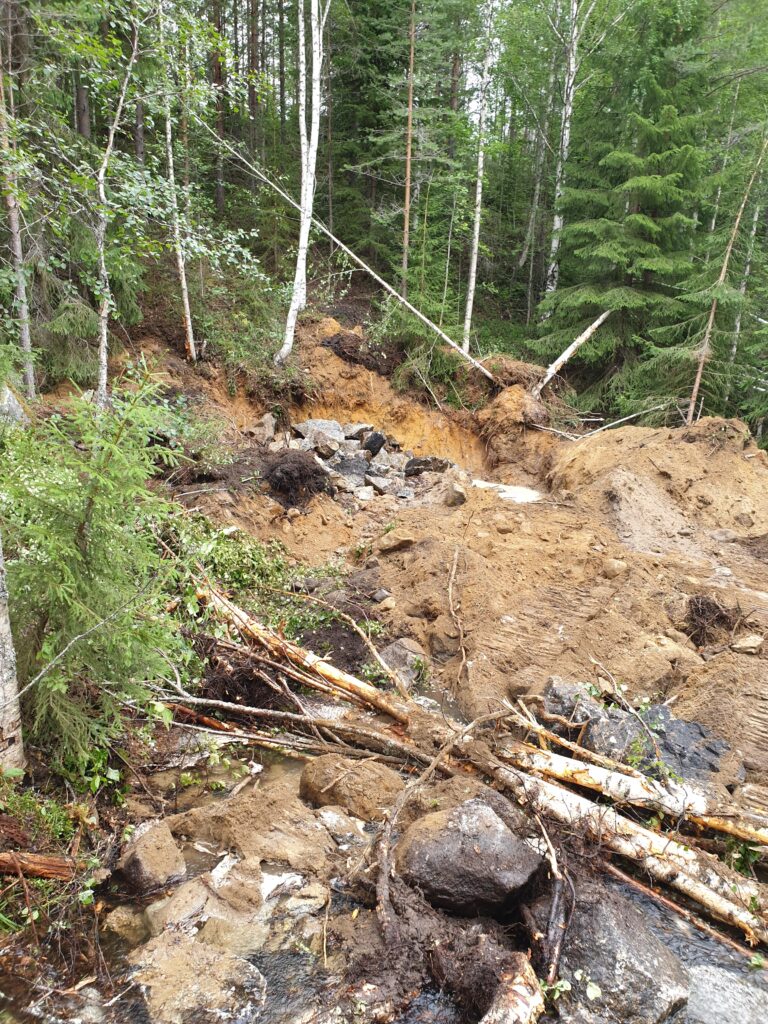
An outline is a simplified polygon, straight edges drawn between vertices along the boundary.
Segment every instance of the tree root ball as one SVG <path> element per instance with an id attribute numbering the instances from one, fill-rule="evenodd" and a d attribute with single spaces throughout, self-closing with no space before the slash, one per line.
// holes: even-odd
<path id="1" fill-rule="evenodd" d="M 276 453 L 270 460 L 265 469 L 263 477 L 274 493 L 278 495 L 282 502 L 288 506 L 302 506 L 315 494 L 331 491 L 327 473 L 318 464 L 310 452 L 291 450 Z"/>

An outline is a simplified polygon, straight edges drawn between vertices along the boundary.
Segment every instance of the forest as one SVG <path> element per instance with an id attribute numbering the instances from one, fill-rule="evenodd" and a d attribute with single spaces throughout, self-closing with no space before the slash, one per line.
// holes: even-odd
<path id="1" fill-rule="evenodd" d="M 768 8 L 752 0 L 0 0 L 0 956 L 0 1022 L 91 1021 L 452 1024 L 724 1024 L 768 1018 L 768 572 Z"/>

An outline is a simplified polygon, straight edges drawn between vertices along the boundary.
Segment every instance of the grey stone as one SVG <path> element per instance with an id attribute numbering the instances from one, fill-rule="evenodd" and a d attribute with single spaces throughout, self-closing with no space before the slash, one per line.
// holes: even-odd
<path id="1" fill-rule="evenodd" d="M 687 1008 L 683 1019 L 683 1024 L 743 1024 L 768 1021 L 768 987 L 760 975 L 756 975 L 754 982 L 736 973 L 710 965 L 697 965 L 690 968 L 689 975 L 690 994 Z"/>
<path id="2" fill-rule="evenodd" d="M 756 655 L 760 653 L 764 643 L 764 636 L 757 634 L 753 634 L 739 638 L 731 644 L 731 649 L 736 652 Z"/>
<path id="3" fill-rule="evenodd" d="M 345 493 L 353 493 L 357 487 L 364 485 L 364 477 L 352 477 L 343 475 L 337 472 L 332 471 L 329 476 L 329 482 L 337 491 Z"/>
<path id="4" fill-rule="evenodd" d="M 340 442 L 332 436 L 321 431 L 313 431 L 308 435 L 307 439 L 312 445 L 319 456 L 324 459 L 330 459 L 339 452 L 340 446 Z"/>
<path id="5" fill-rule="evenodd" d="M 430 472 L 441 473 L 447 471 L 453 464 L 450 460 L 434 456 L 424 456 L 422 457 L 414 457 L 408 460 L 404 467 L 405 476 L 418 476 L 425 472 Z"/>
<path id="6" fill-rule="evenodd" d="M 10 423 L 19 426 L 27 426 L 30 422 L 20 403 L 8 386 L 5 385 L 0 388 L 0 422 Z"/>
<path id="7" fill-rule="evenodd" d="M 400 499 L 406 500 L 414 498 L 415 492 L 413 488 L 407 487 L 399 487 L 395 493 L 396 497 Z"/>
<path id="8" fill-rule="evenodd" d="M 147 892 L 160 888 L 183 877 L 186 870 L 185 859 L 175 841 L 167 823 L 162 820 L 143 822 L 130 839 L 127 846 L 120 859 L 118 866 L 125 876 L 138 891 Z"/>
<path id="9" fill-rule="evenodd" d="M 381 449 L 376 455 L 371 457 L 371 467 L 378 473 L 388 473 L 393 467 L 393 462 L 391 454 L 385 449 Z"/>
<path id="10" fill-rule="evenodd" d="M 313 431 L 320 431 L 340 442 L 345 440 L 345 435 L 341 426 L 337 421 L 321 419 L 310 419 L 292 425 L 294 432 L 302 437 L 306 437 Z"/>
<path id="11" fill-rule="evenodd" d="M 355 498 L 361 501 L 370 501 L 376 496 L 376 492 L 372 486 L 363 486 L 357 488 L 354 492 Z"/>
<path id="12" fill-rule="evenodd" d="M 360 478 L 362 486 L 365 476 L 369 473 L 368 463 L 365 459 L 359 456 L 354 456 L 349 458 L 344 458 L 334 461 L 333 468 L 336 472 L 348 477 Z"/>
<path id="13" fill-rule="evenodd" d="M 342 429 L 345 437 L 349 440 L 362 441 L 365 434 L 373 430 L 373 425 L 364 423 L 349 423 L 343 425 Z"/>
<path id="14" fill-rule="evenodd" d="M 419 819 L 410 827 L 397 845 L 396 864 L 399 872 L 410 884 L 418 887 L 433 905 L 464 914 L 503 912 L 509 910 L 515 894 L 528 884 L 542 865 L 543 858 L 523 840 L 512 833 L 496 812 L 480 799 L 473 799 L 449 810 L 431 813 Z"/>
<path id="15" fill-rule="evenodd" d="M 372 594 L 371 598 L 374 602 L 379 603 L 384 600 L 391 595 L 389 591 L 385 589 L 381 588 Z"/>
<path id="16" fill-rule="evenodd" d="M 581 879 L 576 885 L 577 898 L 575 910 L 564 941 L 560 966 L 560 978 L 571 983 L 571 990 L 558 1000 L 559 1019 L 567 1024 L 661 1024 L 686 1005 L 688 984 L 685 970 L 677 958 L 651 930 L 641 912 L 627 899 L 612 888 Z M 546 926 L 549 898 L 541 898 L 532 909 L 537 924 Z M 590 982 L 599 988 L 600 994 L 590 999 L 586 991 Z"/>
<path id="17" fill-rule="evenodd" d="M 393 482 L 384 477 L 368 474 L 365 478 L 365 483 L 373 488 L 379 494 L 385 494 L 390 493 L 393 487 Z"/>
<path id="18" fill-rule="evenodd" d="M 402 528 L 398 528 L 382 535 L 377 542 L 377 548 L 380 553 L 390 553 L 399 551 L 413 546 L 416 542 L 416 538 L 406 530 Z"/>
<path id="19" fill-rule="evenodd" d="M 346 440 L 339 443 L 339 451 L 342 457 L 349 456 L 354 456 L 363 451 L 361 442 L 357 440 Z M 366 452 L 365 457 L 370 458 L 370 453 Z"/>
<path id="20" fill-rule="evenodd" d="M 374 456 L 378 454 L 386 444 L 386 436 L 378 431 L 373 431 L 364 439 L 362 447 L 371 452 Z"/>
<path id="21" fill-rule="evenodd" d="M 567 683 L 558 677 L 552 677 L 545 698 L 545 707 L 548 712 L 578 721 L 589 720 L 582 741 L 586 747 L 617 760 L 623 760 L 629 755 L 640 770 L 657 768 L 658 755 L 645 730 L 635 716 L 620 708 L 603 704 L 587 694 L 583 685 Z M 714 736 L 711 731 L 698 723 L 677 719 L 665 705 L 653 705 L 638 714 L 653 732 L 664 764 L 686 781 L 707 782 L 719 771 L 721 759 L 731 749 L 726 742 Z"/>
<path id="22" fill-rule="evenodd" d="M 407 684 L 411 685 L 416 682 L 428 666 L 429 660 L 427 654 L 418 642 L 409 638 L 400 638 L 390 644 L 379 653 L 388 666 L 398 672 Z M 382 592 L 388 596 L 386 591 Z"/>

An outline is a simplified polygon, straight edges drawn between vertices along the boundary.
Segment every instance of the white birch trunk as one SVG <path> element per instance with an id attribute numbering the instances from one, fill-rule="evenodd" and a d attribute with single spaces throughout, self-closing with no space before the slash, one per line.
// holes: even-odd
<path id="1" fill-rule="evenodd" d="M 559 277 L 559 251 L 564 218 L 561 207 L 565 181 L 565 172 L 570 150 L 570 143 L 576 82 L 579 67 L 578 50 L 581 29 L 579 25 L 580 0 L 570 0 L 570 13 L 568 21 L 568 34 L 565 41 L 566 51 L 566 63 L 563 87 L 563 106 L 560 137 L 555 176 L 554 214 L 545 292 L 550 293 L 557 289 Z"/>
<path id="2" fill-rule="evenodd" d="M 470 258 L 469 274 L 462 342 L 462 351 L 468 354 L 470 347 L 470 338 L 476 282 L 483 195 L 485 148 L 485 128 L 492 47 L 489 33 L 483 67 L 481 86 L 481 102 L 478 129 L 478 152 L 473 231 Z"/>
<path id="3" fill-rule="evenodd" d="M 5 71 L 3 63 L 2 47 L 0 47 L 0 152 L 2 156 L 2 184 L 6 203 L 11 254 L 11 260 L 15 285 L 15 302 L 19 328 L 19 342 L 23 355 L 25 390 L 28 399 L 33 400 L 36 396 L 36 391 L 30 327 L 30 319 L 18 202 L 16 198 L 16 177 L 12 170 L 12 157 L 6 108 L 4 83 Z"/>
<path id="4" fill-rule="evenodd" d="M 184 253 L 181 234 L 174 161 L 170 93 L 164 42 L 164 22 L 161 2 L 158 6 L 158 25 L 161 56 L 163 63 L 163 109 L 165 124 L 165 133 L 167 172 L 170 190 L 172 234 L 181 294 L 185 334 L 185 347 L 187 358 L 194 363 L 197 357 L 191 314 Z"/>
<path id="5" fill-rule="evenodd" d="M 410 16 L 409 39 L 409 61 L 408 86 L 406 140 L 405 174 L 402 253 L 401 272 L 401 295 L 405 300 L 408 296 L 408 279 L 410 232 L 411 200 L 411 177 L 413 133 L 413 104 L 415 52 L 416 14 L 416 2 L 412 0 Z"/>
<path id="6" fill-rule="evenodd" d="M 740 295 L 743 299 L 746 293 L 751 271 L 754 254 L 755 241 L 762 207 L 756 205 L 753 215 L 744 270 L 739 288 Z M 737 354 L 741 331 L 743 310 L 740 306 L 735 319 L 734 334 L 730 354 L 730 363 L 734 362 Z"/>
<path id="7" fill-rule="evenodd" d="M 101 295 L 99 314 L 98 380 L 95 399 L 98 408 L 104 408 L 107 403 L 108 373 L 108 328 L 109 316 L 114 304 L 106 262 L 106 238 L 109 221 L 109 210 L 106 189 L 106 180 L 116 134 L 121 121 L 127 92 L 138 51 L 139 33 L 137 28 L 132 34 L 132 49 L 122 82 L 114 117 L 109 128 L 106 147 L 97 174 L 97 191 L 99 207 L 95 233 L 98 256 L 98 272 Z"/>
<path id="8" fill-rule="evenodd" d="M 612 311 L 608 310 L 604 312 L 577 337 L 567 348 L 549 367 L 543 379 L 532 390 L 533 398 L 539 398 L 543 389 L 561 369 L 578 349 L 589 340 L 610 315 Z"/>
<path id="9" fill-rule="evenodd" d="M 25 762 L 21 728 L 21 721 L 16 670 L 15 648 L 10 623 L 5 567 L 1 534 L 0 536 L 0 766 L 3 770 L 24 768 Z"/>
<path id="10" fill-rule="evenodd" d="M 321 15 L 320 0 L 310 0 L 310 17 L 312 58 L 311 81 L 311 110 L 310 129 L 308 134 L 306 121 L 307 105 L 306 88 L 307 70 L 305 44 L 305 29 L 304 0 L 299 0 L 298 9 L 299 51 L 299 120 L 301 155 L 300 229 L 292 297 L 287 317 L 283 343 L 275 358 L 276 365 L 282 365 L 291 353 L 293 346 L 297 319 L 307 300 L 306 271 L 310 232 L 312 224 L 316 178 L 316 165 L 319 142 L 323 49 L 323 32 L 329 6 L 325 6 Z"/>

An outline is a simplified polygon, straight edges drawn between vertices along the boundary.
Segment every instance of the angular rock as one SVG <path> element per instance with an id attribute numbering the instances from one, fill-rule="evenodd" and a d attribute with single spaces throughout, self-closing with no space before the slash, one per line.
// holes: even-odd
<path id="1" fill-rule="evenodd" d="M 604 705 L 587 694 L 583 685 L 567 683 L 558 677 L 552 677 L 545 698 L 545 707 L 548 712 L 578 721 L 589 720 L 581 742 L 588 748 L 620 761 L 630 758 L 634 766 L 652 773 L 659 771 L 657 752 L 636 716 L 617 707 Z M 730 749 L 728 743 L 716 737 L 701 724 L 676 718 L 665 705 L 653 705 L 638 714 L 654 733 L 664 766 L 687 781 L 708 782 L 719 771 L 722 758 Z"/>
<path id="2" fill-rule="evenodd" d="M 757 634 L 753 634 L 736 639 L 731 645 L 731 649 L 736 652 L 756 655 L 760 653 L 764 644 L 764 636 Z"/>
<path id="3" fill-rule="evenodd" d="M 254 439 L 258 444 L 266 444 L 274 440 L 276 429 L 276 418 L 272 413 L 267 412 L 252 426 L 245 432 Z"/>
<path id="4" fill-rule="evenodd" d="M 118 863 L 119 868 L 137 891 L 144 893 L 160 888 L 182 878 L 186 870 L 185 860 L 171 833 L 169 826 L 163 819 L 142 823 L 131 838 Z"/>
<path id="5" fill-rule="evenodd" d="M 446 485 L 444 491 L 444 502 L 447 507 L 458 507 L 466 503 L 468 497 L 466 489 L 463 485 L 455 481 L 449 481 Z"/>
<path id="6" fill-rule="evenodd" d="M 410 685 L 417 681 L 428 669 L 429 657 L 419 643 L 410 638 L 404 637 L 396 640 L 379 652 L 381 656 L 388 666 L 396 671 Z"/>
<path id="7" fill-rule="evenodd" d="M 348 458 L 344 458 L 334 461 L 333 467 L 334 471 L 350 478 L 360 479 L 360 486 L 364 486 L 363 481 L 369 470 L 368 462 L 362 456 L 353 456 Z"/>
<path id="8" fill-rule="evenodd" d="M 366 484 L 370 486 L 379 494 L 385 494 L 390 493 L 395 485 L 394 482 L 384 477 L 368 474 L 365 478 Z"/>
<path id="9" fill-rule="evenodd" d="M 495 811 L 480 799 L 472 799 L 449 810 L 425 815 L 410 826 L 396 847 L 396 865 L 399 872 L 410 884 L 418 887 L 432 904 L 461 914 L 498 913 L 508 911 L 515 895 L 530 882 L 543 863 L 542 857 L 527 843 L 513 833 Z"/>
<path id="10" fill-rule="evenodd" d="M 409 487 L 399 487 L 395 492 L 395 496 L 399 499 L 406 500 L 413 499 L 415 495 L 414 489 Z"/>
<path id="11" fill-rule="evenodd" d="M 675 1012 L 684 1007 L 688 996 L 688 982 L 685 970 L 678 959 L 651 930 L 640 910 L 612 887 L 580 879 L 576 884 L 577 902 L 564 942 L 560 966 L 560 977 L 571 984 L 571 990 L 558 1000 L 559 1019 L 568 1024 L 660 1024 L 669 1020 Z M 549 902 L 548 898 L 541 898 L 533 907 L 534 918 L 540 926 L 546 924 Z M 590 1000 L 587 992 L 589 984 L 598 986 L 599 992 Z"/>
<path id="12" fill-rule="evenodd" d="M 27 426 L 30 422 L 20 403 L 8 386 L 4 385 L 0 388 L 0 422 L 10 423 L 19 426 Z"/>
<path id="13" fill-rule="evenodd" d="M 371 600 L 377 603 L 379 603 L 387 598 L 391 595 L 389 591 L 383 588 L 380 588 L 374 592 L 371 596 Z"/>
<path id="14" fill-rule="evenodd" d="M 425 472 L 441 473 L 447 471 L 453 464 L 450 460 L 434 456 L 422 456 L 408 459 L 404 467 L 404 472 L 406 477 L 417 476 Z"/>
<path id="15" fill-rule="evenodd" d="M 357 441 L 362 441 L 366 433 L 373 430 L 373 425 L 364 423 L 345 423 L 342 428 L 346 439 Z"/>
<path id="16" fill-rule="evenodd" d="M 611 558 L 606 558 L 603 562 L 602 568 L 604 577 L 612 580 L 618 577 L 627 571 L 628 567 L 627 563 L 621 559 Z"/>
<path id="17" fill-rule="evenodd" d="M 320 807 L 331 805 L 339 806 L 357 817 L 367 821 L 381 821 L 386 811 L 392 806 L 405 785 L 399 774 L 386 766 L 373 761 L 361 761 L 330 754 L 318 757 L 307 763 L 302 772 L 299 795 L 306 801 Z"/>
<path id="18" fill-rule="evenodd" d="M 363 486 L 355 489 L 354 494 L 355 498 L 361 501 L 370 501 L 375 497 L 376 493 L 375 489 L 371 486 Z"/>
<path id="19" fill-rule="evenodd" d="M 754 982 L 743 976 L 715 966 L 700 964 L 691 967 L 689 971 L 690 996 L 681 1024 L 743 1024 L 768 1021 L 768 986 L 763 978 L 764 971 L 755 976 Z"/>
<path id="20" fill-rule="evenodd" d="M 361 441 L 348 439 L 342 442 L 339 442 L 339 452 L 342 457 L 354 456 L 363 452 Z M 369 452 L 364 452 L 366 453 L 362 456 L 370 460 L 371 457 Z"/>
<path id="21" fill-rule="evenodd" d="M 385 435 L 377 431 L 373 431 L 367 436 L 363 442 L 362 447 L 366 450 L 370 451 L 373 456 L 376 456 L 382 449 L 385 445 L 387 440 Z"/>
<path id="22" fill-rule="evenodd" d="M 392 553 L 412 547 L 416 542 L 416 538 L 408 531 L 402 528 L 398 528 L 381 536 L 377 542 L 377 547 L 380 553 Z"/>
<path id="23" fill-rule="evenodd" d="M 331 485 L 335 490 L 346 493 L 353 493 L 357 487 L 364 485 L 364 477 L 358 477 L 346 476 L 336 472 L 332 471 L 329 476 L 329 481 Z"/>
<path id="24" fill-rule="evenodd" d="M 310 419 L 292 425 L 292 429 L 300 436 L 306 438 L 312 431 L 319 431 L 331 437 L 340 442 L 345 441 L 345 434 L 340 424 L 336 420 L 314 419 Z"/>
<path id="25" fill-rule="evenodd" d="M 318 430 L 312 430 L 305 439 L 305 442 L 311 445 L 320 457 L 324 459 L 330 459 L 339 451 L 341 442 L 329 434 Z"/>

